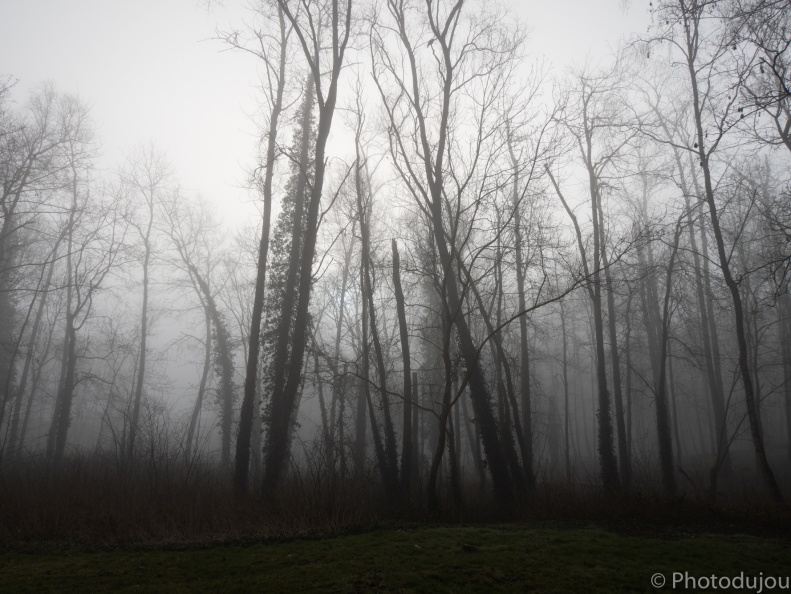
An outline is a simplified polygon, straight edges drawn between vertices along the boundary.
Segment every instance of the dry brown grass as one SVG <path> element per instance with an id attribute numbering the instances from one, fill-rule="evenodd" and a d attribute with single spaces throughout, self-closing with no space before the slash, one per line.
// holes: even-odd
<path id="1" fill-rule="evenodd" d="M 396 504 L 380 490 L 375 474 L 355 479 L 331 478 L 321 473 L 306 474 L 294 472 L 275 499 L 264 500 L 257 490 L 241 498 L 233 495 L 229 473 L 207 465 L 187 465 L 175 460 L 155 465 L 142 460 L 122 467 L 111 457 L 70 456 L 61 468 L 49 469 L 43 457 L 33 456 L 0 470 L 0 549 L 103 549 L 121 547 L 198 546 L 223 542 L 247 542 L 354 532 L 385 524 L 488 523 L 504 521 L 582 525 L 593 523 L 625 531 L 662 531 L 668 526 L 764 533 L 790 531 L 791 515 L 787 507 L 774 506 L 761 499 L 741 499 L 717 506 L 689 498 L 667 498 L 652 490 L 636 489 L 629 493 L 605 493 L 595 484 L 541 483 L 530 500 L 504 512 L 476 485 L 465 486 L 463 507 L 452 507 L 449 496 L 443 498 L 440 514 L 426 515 L 424 499 L 417 495 L 409 505 Z"/>

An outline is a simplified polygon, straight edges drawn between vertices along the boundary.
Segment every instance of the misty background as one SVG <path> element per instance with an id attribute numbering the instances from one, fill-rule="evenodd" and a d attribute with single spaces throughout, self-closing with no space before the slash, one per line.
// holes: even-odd
<path id="1" fill-rule="evenodd" d="M 306 474 L 329 493 L 345 479 L 363 480 L 393 497 L 427 492 L 428 504 L 488 496 L 507 503 L 552 482 L 716 496 L 762 491 L 779 501 L 788 488 L 791 435 L 791 299 L 789 295 L 789 122 L 787 11 L 781 2 L 436 3 L 433 14 L 420 2 L 324 3 L 68 2 L 6 0 L 0 8 L 0 168 L 3 183 L 0 465 L 12 467 L 39 457 L 56 466 L 71 455 L 111 460 L 120 468 L 183 464 L 216 471 L 237 489 L 273 489 Z"/>

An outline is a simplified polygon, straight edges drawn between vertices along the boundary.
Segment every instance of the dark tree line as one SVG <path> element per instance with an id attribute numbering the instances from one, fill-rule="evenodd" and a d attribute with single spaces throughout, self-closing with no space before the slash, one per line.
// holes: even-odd
<path id="1" fill-rule="evenodd" d="M 165 443 L 187 464 L 209 459 L 215 445 L 220 468 L 239 496 L 255 488 L 273 499 L 310 467 L 326 490 L 373 480 L 390 504 L 467 505 L 472 484 L 505 509 L 531 502 L 539 482 L 581 481 L 593 474 L 610 493 L 659 478 L 665 493 L 700 492 L 712 498 L 738 483 L 737 472 L 756 473 L 771 498 L 782 502 L 791 454 L 791 341 L 789 163 L 791 156 L 786 4 L 773 1 L 669 0 L 652 7 L 652 29 L 624 46 L 604 67 L 583 66 L 558 76 L 525 55 L 530 40 L 499 5 L 453 1 L 274 0 L 261 3 L 247 28 L 218 35 L 228 45 L 255 58 L 262 81 L 258 164 L 249 181 L 260 207 L 255 223 L 232 234 L 216 220 L 208 203 L 180 189 L 164 155 L 151 146 L 134 151 L 116 176 L 100 179 L 89 115 L 78 100 L 42 86 L 23 107 L 10 104 L 11 79 L 0 86 L 0 175 L 2 179 L 0 246 L 0 432 L 0 465 L 41 450 L 52 465 L 61 464 L 70 446 L 113 451 L 123 465 L 140 463 Z M 187 404 L 175 406 L 168 368 L 174 359 L 191 362 Z"/>

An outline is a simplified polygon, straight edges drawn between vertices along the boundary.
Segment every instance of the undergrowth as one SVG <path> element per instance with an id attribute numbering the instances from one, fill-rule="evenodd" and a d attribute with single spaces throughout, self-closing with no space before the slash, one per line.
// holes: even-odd
<path id="1" fill-rule="evenodd" d="M 31 457 L 23 463 L 3 466 L 0 475 L 0 550 L 101 550 L 121 548 L 175 548 L 208 546 L 220 543 L 246 543 L 365 532 L 377 527 L 488 524 L 510 522 L 522 525 L 579 527 L 594 524 L 623 533 L 662 535 L 670 529 L 779 534 L 791 532 L 791 514 L 788 509 L 757 498 L 732 499 L 716 505 L 693 497 L 668 498 L 652 489 L 635 487 L 628 492 L 604 493 L 598 484 L 539 483 L 535 493 L 510 509 L 501 509 L 476 483 L 465 486 L 462 506 L 448 496 L 442 498 L 439 512 L 429 514 L 419 485 L 409 502 L 383 492 L 374 475 L 351 478 L 317 475 L 308 480 L 294 471 L 275 498 L 264 498 L 257 489 L 241 497 L 232 492 L 230 474 L 209 466 L 170 464 L 157 467 L 141 463 L 122 467 L 109 458 L 73 456 L 58 468 L 49 468 L 43 458 Z"/>

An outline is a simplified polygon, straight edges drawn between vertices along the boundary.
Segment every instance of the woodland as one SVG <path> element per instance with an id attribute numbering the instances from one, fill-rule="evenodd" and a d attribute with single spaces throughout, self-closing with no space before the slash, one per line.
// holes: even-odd
<path id="1" fill-rule="evenodd" d="M 48 542 L 102 545 L 161 542 L 212 542 L 332 531 L 387 522 L 581 519 L 737 522 L 741 525 L 790 526 L 786 503 L 791 494 L 791 16 L 788 0 L 653 0 L 649 29 L 623 42 L 610 56 L 558 71 L 531 53 L 528 31 L 498 2 L 474 0 L 261 0 L 252 4 L 245 25 L 215 32 L 217 48 L 255 58 L 259 71 L 256 166 L 245 173 L 257 216 L 236 225 L 220 217 L 215 204 L 182 187 L 164 146 L 143 143 L 108 175 L 96 168 L 101 143 L 85 101 L 45 82 L 21 102 L 10 100 L 16 82 L 11 73 L 0 78 L 0 540 L 11 546 Z"/>

